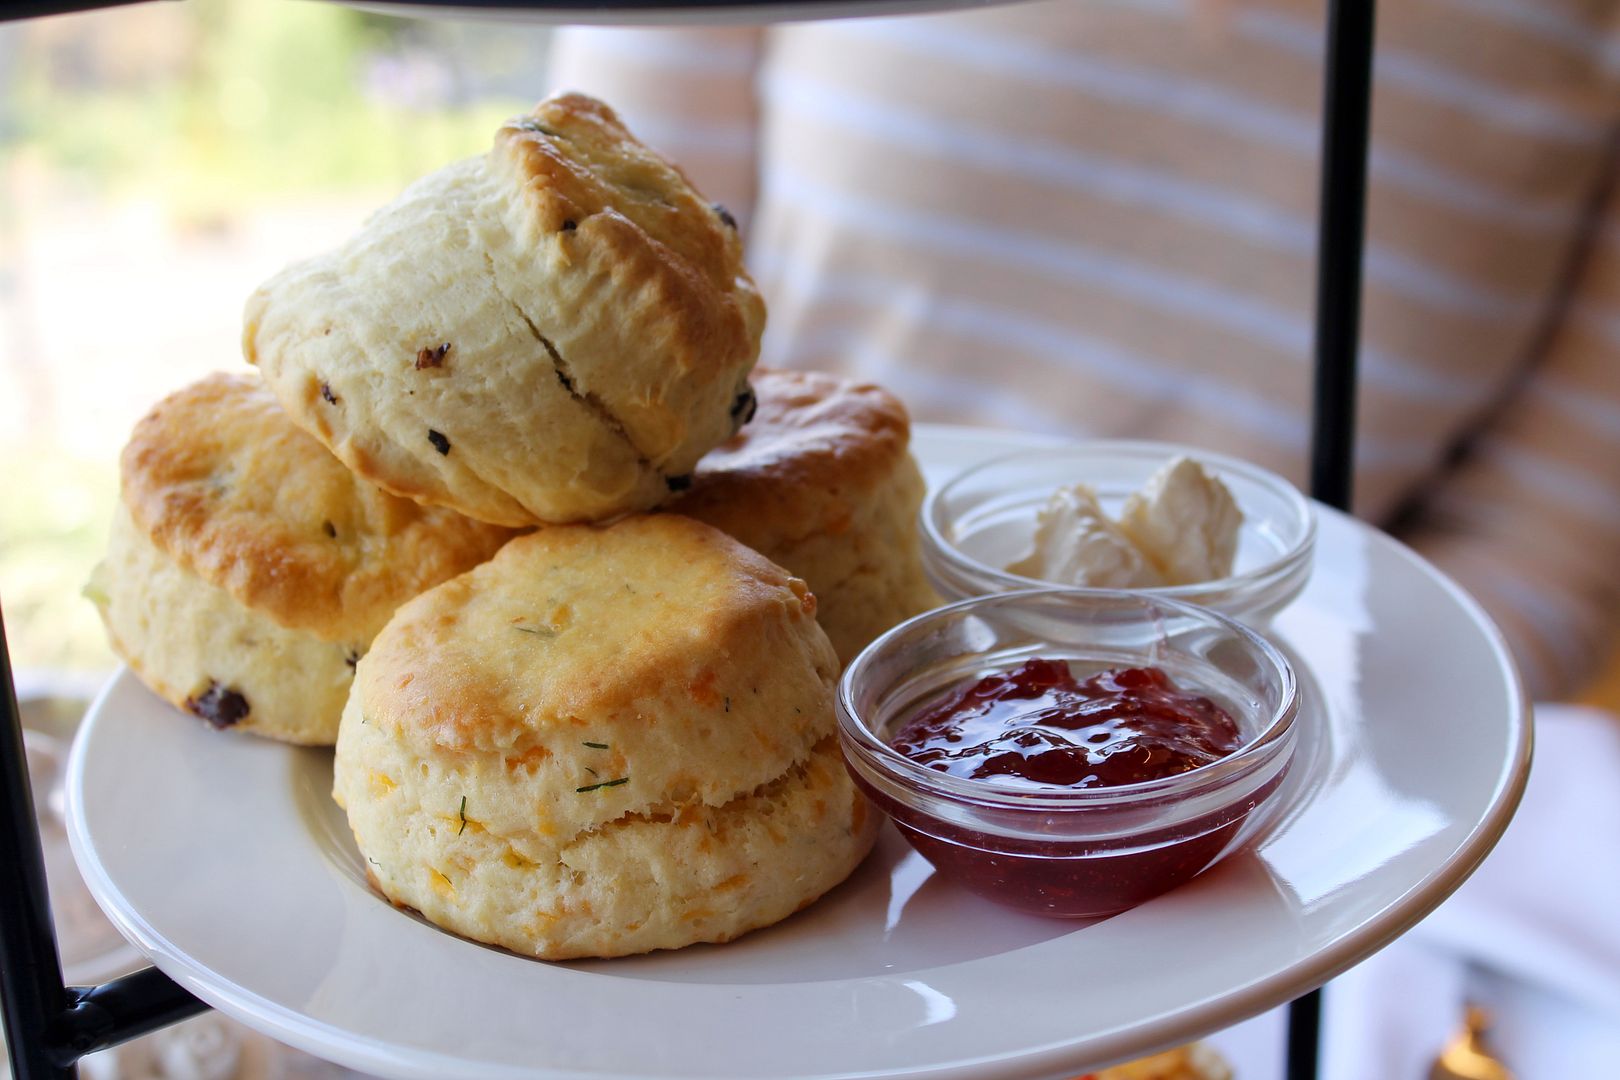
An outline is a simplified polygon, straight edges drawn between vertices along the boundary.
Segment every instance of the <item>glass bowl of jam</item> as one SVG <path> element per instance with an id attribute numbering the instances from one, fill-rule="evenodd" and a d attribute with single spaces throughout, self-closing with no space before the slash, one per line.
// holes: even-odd
<path id="1" fill-rule="evenodd" d="M 1040 589 L 973 598 L 917 616 L 878 639 L 847 667 L 839 687 L 839 729 L 848 767 L 857 784 L 941 874 L 990 899 L 1032 913 L 1073 918 L 1112 915 L 1180 885 L 1252 840 L 1271 817 L 1296 745 L 1297 690 L 1293 669 L 1276 647 L 1237 620 L 1176 600 L 1129 591 Z"/>
<path id="2" fill-rule="evenodd" d="M 1049 577 L 1031 568 L 1031 554 L 1041 540 L 1038 524 L 1055 493 L 1082 484 L 1092 491 L 1103 514 L 1113 519 L 1170 462 L 1185 456 L 1225 489 L 1240 516 L 1229 571 L 1177 584 L 1139 585 L 1102 581 L 1106 587 L 1121 587 L 1209 607 L 1262 628 L 1301 592 L 1310 574 L 1316 528 L 1313 506 L 1293 485 L 1278 475 L 1236 458 L 1174 444 L 1127 440 L 1100 440 L 1002 456 L 966 470 L 929 494 L 921 508 L 922 560 L 930 580 L 947 600 L 1046 586 L 1088 587 L 1071 577 Z M 1186 506 L 1168 505 L 1163 508 L 1183 533 L 1197 533 L 1202 522 L 1185 520 Z"/>

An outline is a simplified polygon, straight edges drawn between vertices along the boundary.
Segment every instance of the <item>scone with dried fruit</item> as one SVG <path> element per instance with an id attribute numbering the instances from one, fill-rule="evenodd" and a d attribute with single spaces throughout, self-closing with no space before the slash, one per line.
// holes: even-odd
<path id="1" fill-rule="evenodd" d="M 320 444 L 292 423 L 257 376 L 215 374 L 164 399 L 138 423 L 122 456 L 121 494 L 106 555 L 85 590 L 100 610 L 114 649 L 152 690 L 209 723 L 298 743 L 331 745 L 359 658 L 400 602 L 491 557 L 513 532 L 384 493 L 354 476 Z"/>
<path id="2" fill-rule="evenodd" d="M 600 519 L 657 505 L 691 472 L 703 454 L 733 433 L 750 405 L 747 376 L 755 361 L 764 320 L 764 306 L 742 263 L 742 246 L 730 216 L 703 199 L 678 168 L 636 140 L 607 105 L 579 94 L 563 94 L 501 127 L 488 154 L 445 167 L 412 185 L 337 250 L 295 264 L 266 282 L 247 302 L 243 341 L 246 358 L 259 367 L 291 415 L 357 473 L 392 492 L 507 526 Z"/>

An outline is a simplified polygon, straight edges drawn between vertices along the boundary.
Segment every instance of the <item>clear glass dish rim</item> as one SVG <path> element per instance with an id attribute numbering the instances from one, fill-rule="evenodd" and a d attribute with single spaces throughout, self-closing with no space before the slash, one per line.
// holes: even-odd
<path id="1" fill-rule="evenodd" d="M 1268 763 L 1292 730 L 1299 711 L 1297 680 L 1292 665 L 1277 647 L 1252 628 L 1218 611 L 1163 596 L 1143 596 L 1146 591 L 1048 587 L 970 597 L 920 614 L 890 629 L 866 648 L 846 667 L 837 687 L 838 722 L 841 735 L 875 765 L 905 786 L 934 797 L 996 810 L 1063 812 L 1156 801 L 1179 795 L 1196 794 L 1229 783 Z M 914 626 L 971 607 L 1013 603 L 1047 596 L 1067 596 L 1087 603 L 1105 599 L 1158 603 L 1180 614 L 1220 626 L 1240 637 L 1280 674 L 1281 700 L 1260 735 L 1231 754 L 1212 763 L 1173 776 L 1130 784 L 1062 791 L 1017 788 L 994 781 L 959 778 L 919 765 L 876 737 L 854 707 L 851 686 L 886 644 Z"/>
<path id="2" fill-rule="evenodd" d="M 1298 563 L 1312 550 L 1317 530 L 1316 512 L 1310 501 L 1291 483 L 1271 471 L 1238 458 L 1185 445 L 1159 441 L 1099 439 L 1080 441 L 1037 451 L 1020 450 L 1001 455 L 964 469 L 938 488 L 927 493 L 919 513 L 920 525 L 929 549 L 957 571 L 986 578 L 1010 592 L 1051 586 L 1053 582 L 1021 576 L 969 557 L 947 539 L 935 521 L 947 497 L 965 481 L 990 470 L 1016 461 L 1065 455 L 1108 451 L 1132 458 L 1152 457 L 1165 460 L 1181 454 L 1246 477 L 1283 496 L 1304 526 L 1298 542 L 1276 558 L 1244 573 L 1186 585 L 1144 587 L 1127 591 L 1170 599 L 1191 600 L 1214 594 L 1238 593 L 1261 586 Z M 1094 593 L 1116 591 L 1079 585 L 1064 588 Z"/>

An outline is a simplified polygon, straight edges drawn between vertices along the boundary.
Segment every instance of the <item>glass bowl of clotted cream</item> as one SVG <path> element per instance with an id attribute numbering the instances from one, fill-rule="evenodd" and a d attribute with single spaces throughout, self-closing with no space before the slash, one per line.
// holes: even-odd
<path id="1" fill-rule="evenodd" d="M 1007 455 L 967 469 L 929 494 L 921 509 L 922 561 L 930 580 L 948 601 L 1049 585 L 1077 588 L 1137 590 L 1210 608 L 1262 629 L 1302 590 L 1310 574 L 1316 529 L 1313 505 L 1289 481 L 1243 460 L 1195 448 L 1162 442 L 1100 440 Z"/>

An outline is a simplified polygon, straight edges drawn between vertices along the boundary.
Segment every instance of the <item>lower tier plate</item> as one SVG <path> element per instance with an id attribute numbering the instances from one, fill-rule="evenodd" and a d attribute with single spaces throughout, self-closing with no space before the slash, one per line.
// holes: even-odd
<path id="1" fill-rule="evenodd" d="M 370 888 L 342 816 L 330 800 L 331 754 L 212 731 L 153 696 L 125 671 L 94 704 L 72 752 L 68 796 L 74 852 L 92 892 L 119 928 L 165 971 L 208 1003 L 282 1041 L 351 1067 L 394 1078 L 647 1078 L 1060 1077 L 1202 1035 L 1307 992 L 1405 932 L 1461 883 L 1504 831 L 1527 777 L 1531 733 L 1522 689 L 1500 637 L 1476 604 L 1420 559 L 1379 532 L 1322 508 L 1314 574 L 1301 598 L 1278 618 L 1272 634 L 1299 664 L 1304 735 L 1281 819 L 1260 845 L 1165 896 L 1110 919 L 1080 924 L 1011 914 L 946 884 L 890 830 L 853 878 L 801 915 L 732 943 L 611 961 L 542 963 L 459 939 L 391 906 Z M 932 483 L 989 456 L 1051 442 L 965 429 L 919 426 L 914 447 Z"/>

